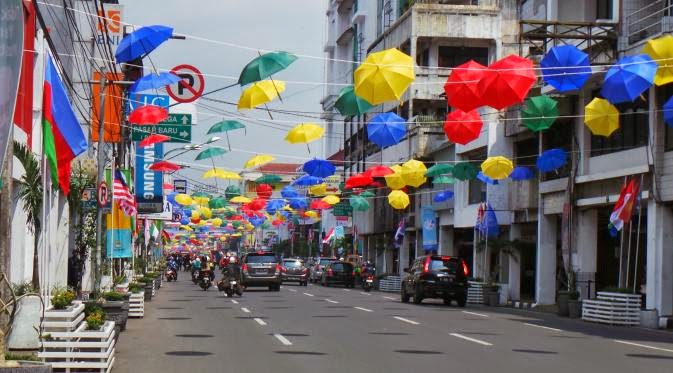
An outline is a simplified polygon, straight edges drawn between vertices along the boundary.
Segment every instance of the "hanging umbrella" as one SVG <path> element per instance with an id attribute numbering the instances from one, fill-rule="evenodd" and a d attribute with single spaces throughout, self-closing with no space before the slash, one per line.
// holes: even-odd
<path id="1" fill-rule="evenodd" d="M 622 57 L 609 69 L 605 76 L 603 86 L 600 92 L 601 96 L 607 99 L 610 103 L 615 104 L 626 102 L 632 102 L 650 87 L 652 86 L 658 66 L 648 55 L 642 54 Z"/>
<path id="2" fill-rule="evenodd" d="M 171 191 L 175 188 L 174 187 L 172 184 L 168 183 L 163 183 L 163 185 L 162 189 L 166 191 Z"/>
<path id="3" fill-rule="evenodd" d="M 433 197 L 433 201 L 437 203 L 440 203 L 446 201 L 450 199 L 454 196 L 454 192 L 449 190 L 445 190 L 445 191 L 440 192 Z"/>
<path id="4" fill-rule="evenodd" d="M 287 52 L 279 51 L 264 53 L 250 61 L 242 70 L 239 77 L 238 82 L 241 86 L 245 85 L 266 79 L 272 75 L 285 69 L 295 61 L 298 60 L 296 56 Z"/>
<path id="5" fill-rule="evenodd" d="M 179 165 L 178 164 L 166 161 L 157 161 L 149 166 L 149 169 L 158 172 L 174 172 L 179 170 L 183 168 L 183 166 Z"/>
<path id="6" fill-rule="evenodd" d="M 245 162 L 244 167 L 245 169 L 258 167 L 273 161 L 275 159 L 273 156 L 265 154 L 261 154 L 252 157 Z"/>
<path id="7" fill-rule="evenodd" d="M 165 142 L 170 140 L 170 137 L 165 135 L 159 134 L 152 134 L 140 141 L 138 145 L 141 147 L 145 147 L 159 143 Z"/>
<path id="8" fill-rule="evenodd" d="M 373 106 L 366 101 L 355 94 L 353 85 L 342 88 L 334 104 L 334 106 L 343 117 L 362 115 L 371 109 Z"/>
<path id="9" fill-rule="evenodd" d="M 481 106 L 482 93 L 479 88 L 479 82 L 485 76 L 486 67 L 472 60 L 453 68 L 444 86 L 444 89 L 448 103 L 452 107 L 459 109 L 465 112 L 469 112 L 476 109 Z"/>
<path id="10" fill-rule="evenodd" d="M 388 201 L 391 207 L 395 209 L 404 209 L 410 204 L 410 200 L 408 195 L 404 192 L 400 190 L 393 190 L 388 196 Z"/>
<path id="11" fill-rule="evenodd" d="M 467 162 L 462 162 L 455 164 L 454 168 L 452 172 L 453 176 L 457 179 L 462 181 L 475 179 L 479 171 L 477 167 L 473 163 Z"/>
<path id="12" fill-rule="evenodd" d="M 414 187 L 419 187 L 427 181 L 425 174 L 427 169 L 423 162 L 413 159 L 406 162 L 402 165 L 402 177 L 406 185 Z"/>
<path id="13" fill-rule="evenodd" d="M 663 106 L 663 115 L 665 123 L 670 127 L 673 127 L 673 97 L 669 98 Z"/>
<path id="14" fill-rule="evenodd" d="M 585 106 L 585 113 L 584 122 L 589 129 L 594 135 L 599 136 L 609 137 L 612 133 L 620 128 L 619 119 L 619 112 L 615 106 L 611 104 L 608 100 L 599 98 L 594 98 L 590 103 Z"/>
<path id="15" fill-rule="evenodd" d="M 225 198 L 220 197 L 216 197 L 211 199 L 208 201 L 208 207 L 212 209 L 221 209 L 227 206 L 227 202 Z"/>
<path id="16" fill-rule="evenodd" d="M 407 131 L 406 125 L 406 121 L 402 118 L 391 112 L 376 115 L 367 125 L 367 135 L 369 140 L 383 148 L 397 144 L 398 144 L 405 135 Z"/>
<path id="17" fill-rule="evenodd" d="M 248 208 L 253 211 L 258 211 L 266 207 L 266 199 L 262 198 L 256 198 L 252 200 L 245 206 Z"/>
<path id="18" fill-rule="evenodd" d="M 281 196 L 286 199 L 298 197 L 299 194 L 298 193 L 295 188 L 292 188 L 294 187 L 288 185 L 288 186 L 283 187 L 281 191 Z"/>
<path id="19" fill-rule="evenodd" d="M 312 123 L 300 123 L 288 132 L 285 138 L 286 141 L 292 144 L 303 143 L 308 143 L 319 139 L 323 136 L 325 129 L 316 124 Z"/>
<path id="20" fill-rule="evenodd" d="M 225 196 L 227 199 L 231 199 L 237 196 L 240 196 L 241 194 L 239 187 L 235 185 L 229 185 L 225 190 Z"/>
<path id="21" fill-rule="evenodd" d="M 332 205 L 324 201 L 320 200 L 312 200 L 310 204 L 310 208 L 316 210 L 322 210 L 332 208 Z"/>
<path id="22" fill-rule="evenodd" d="M 546 151 L 541 154 L 538 158 L 536 164 L 538 169 L 543 172 L 548 172 L 556 170 L 564 166 L 567 162 L 567 153 L 563 150 L 558 148 L 554 148 Z"/>
<path id="23" fill-rule="evenodd" d="M 196 156 L 195 160 L 202 160 L 212 158 L 226 154 L 229 152 L 225 149 L 220 147 L 211 147 L 202 151 Z"/>
<path id="24" fill-rule="evenodd" d="M 247 198 L 248 197 L 240 196 L 241 195 L 233 197 L 229 201 L 230 203 L 241 204 L 246 204 L 251 202 L 251 199 Z"/>
<path id="25" fill-rule="evenodd" d="M 483 124 L 483 122 L 478 112 L 474 110 L 466 113 L 459 109 L 457 109 L 448 114 L 444 126 L 444 131 L 449 141 L 463 145 L 467 144 L 480 136 Z"/>
<path id="26" fill-rule="evenodd" d="M 482 94 L 482 103 L 495 109 L 500 110 L 511 105 L 523 102 L 529 91 L 536 82 L 536 78 L 533 68 L 533 63 L 528 59 L 515 55 L 510 55 L 495 62 L 489 66 L 479 84 L 480 90 Z"/>
<path id="27" fill-rule="evenodd" d="M 541 95 L 529 98 L 525 102 L 525 106 L 522 110 L 522 122 L 527 128 L 534 132 L 538 132 L 550 128 L 558 117 L 559 113 L 557 101 L 545 95 Z"/>
<path id="28" fill-rule="evenodd" d="M 294 198 L 290 198 L 289 201 L 289 207 L 293 209 L 304 209 L 308 208 L 308 203 L 306 198 L 296 197 Z"/>
<path id="29" fill-rule="evenodd" d="M 266 174 L 256 179 L 255 180 L 256 183 L 260 184 L 264 183 L 265 184 L 277 184 L 281 182 L 282 180 L 281 176 L 274 174 Z"/>
<path id="30" fill-rule="evenodd" d="M 484 175 L 490 178 L 495 180 L 499 180 L 507 178 L 513 170 L 513 165 L 512 161 L 505 157 L 501 156 L 494 156 L 486 159 L 481 165 L 481 169 Z"/>
<path id="31" fill-rule="evenodd" d="M 438 176 L 433 179 L 432 181 L 433 185 L 447 185 L 454 184 L 456 180 L 455 178 L 450 176 L 442 175 L 443 176 Z"/>
<path id="32" fill-rule="evenodd" d="M 273 188 L 271 185 L 267 184 L 260 184 L 256 186 L 256 194 L 257 194 L 259 198 L 265 199 L 269 199 L 271 196 L 273 192 Z"/>
<path id="33" fill-rule="evenodd" d="M 173 28 L 168 26 L 160 25 L 152 25 L 143 27 L 125 36 L 121 41 L 116 49 L 115 56 L 117 63 L 123 63 L 130 62 L 138 58 L 147 55 L 164 42 L 173 36 Z"/>
<path id="34" fill-rule="evenodd" d="M 511 172 L 509 177 L 513 180 L 517 181 L 530 179 L 534 176 L 533 172 L 529 167 L 521 166 L 516 166 L 512 172 Z"/>
<path id="35" fill-rule="evenodd" d="M 351 198 L 350 198 L 349 202 L 352 207 L 354 211 L 365 211 L 369 209 L 369 202 L 364 198 L 360 196 L 355 196 Z"/>
<path id="36" fill-rule="evenodd" d="M 366 59 L 354 72 L 354 90 L 356 95 L 362 98 L 372 105 L 378 105 L 388 101 L 400 100 L 402 95 L 415 79 L 414 70 L 414 66 L 412 57 L 402 52 L 395 48 L 369 54 Z"/>
<path id="37" fill-rule="evenodd" d="M 383 177 L 387 175 L 393 174 L 394 172 L 390 167 L 383 165 L 377 165 L 369 168 L 364 172 L 364 174 L 373 178 L 376 177 Z"/>
<path id="38" fill-rule="evenodd" d="M 435 177 L 440 175 L 449 174 L 453 171 L 453 166 L 449 164 L 445 164 L 439 163 L 441 164 L 436 164 L 432 166 L 426 171 L 425 176 L 430 177 Z"/>
<path id="39" fill-rule="evenodd" d="M 194 204 L 193 200 L 189 195 L 181 193 L 177 193 L 174 198 L 177 203 L 183 206 L 188 206 Z"/>
<path id="40" fill-rule="evenodd" d="M 145 105 L 135 109 L 129 114 L 128 119 L 129 122 L 135 124 L 147 125 L 150 124 L 156 124 L 165 120 L 168 118 L 168 113 L 167 109 L 160 107 L 152 105 Z"/>
<path id="41" fill-rule="evenodd" d="M 491 178 L 485 175 L 483 172 L 479 171 L 476 177 L 476 179 L 481 181 L 486 184 L 492 185 L 496 185 L 499 184 L 498 181 Z"/>
<path id="42" fill-rule="evenodd" d="M 226 135 L 229 150 L 231 151 L 231 148 L 229 136 L 229 131 L 240 129 L 244 129 L 247 127 L 240 122 L 236 120 L 223 120 L 211 126 L 207 133 L 207 134 L 220 133 L 225 133 Z"/>
<path id="43" fill-rule="evenodd" d="M 152 89 L 158 89 L 178 82 L 182 79 L 173 73 L 169 72 L 161 72 L 157 74 L 151 73 L 143 76 L 134 82 L 129 88 L 129 92 L 140 92 Z"/>
<path id="44" fill-rule="evenodd" d="M 346 189 L 350 189 L 367 186 L 373 182 L 373 179 L 369 176 L 368 176 L 363 173 L 358 173 L 351 176 L 346 180 L 345 185 Z"/>
<path id="45" fill-rule="evenodd" d="M 654 83 L 658 86 L 664 85 L 673 82 L 673 36 L 668 34 L 658 38 L 648 40 L 642 51 L 658 63 L 659 66 L 654 79 Z"/>
<path id="46" fill-rule="evenodd" d="M 369 190 L 365 190 L 358 195 L 366 198 L 375 197 L 375 193 Z"/>
<path id="47" fill-rule="evenodd" d="M 327 192 L 327 184 L 323 183 L 315 185 L 309 186 L 308 191 L 310 195 L 317 196 L 324 196 Z"/>
<path id="48" fill-rule="evenodd" d="M 395 165 L 390 168 L 395 172 L 392 174 L 384 176 L 387 186 L 391 189 L 395 190 L 405 188 L 406 184 L 402 176 L 402 167 L 399 165 Z"/>
<path id="49" fill-rule="evenodd" d="M 304 172 L 312 176 L 323 178 L 331 176 L 336 172 L 336 167 L 330 162 L 326 160 L 315 158 L 311 160 L 304 163 L 302 168 Z"/>
<path id="50" fill-rule="evenodd" d="M 279 210 L 285 207 L 286 205 L 286 201 L 282 199 L 272 199 L 267 202 L 266 207 L 266 211 L 271 214 L 274 214 Z"/>
<path id="51" fill-rule="evenodd" d="M 313 211 L 306 211 L 302 213 L 302 217 L 306 219 L 317 219 L 319 216 L 317 212 Z"/>
<path id="52" fill-rule="evenodd" d="M 285 91 L 285 82 L 279 81 L 264 80 L 253 84 L 242 92 L 238 102 L 237 110 L 246 109 L 252 109 L 256 107 L 270 102 L 279 96 L 279 94 Z"/>
<path id="53" fill-rule="evenodd" d="M 573 45 L 562 45 L 553 47 L 549 50 L 541 60 L 540 65 L 545 83 L 551 85 L 560 92 L 572 91 L 581 89 L 591 75 L 592 71 L 590 65 L 588 54 L 583 52 Z"/>
<path id="54" fill-rule="evenodd" d="M 328 195 L 321 199 L 323 201 L 331 205 L 334 205 L 340 202 L 340 198 L 338 196 L 334 195 Z"/>
<path id="55" fill-rule="evenodd" d="M 291 185 L 296 186 L 308 186 L 317 185 L 323 183 L 323 179 L 321 178 L 309 175 L 302 175 L 302 176 L 292 182 Z"/>

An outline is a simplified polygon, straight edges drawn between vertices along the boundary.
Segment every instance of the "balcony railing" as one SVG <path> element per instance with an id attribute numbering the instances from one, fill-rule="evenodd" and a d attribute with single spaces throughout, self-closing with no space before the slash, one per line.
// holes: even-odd
<path id="1" fill-rule="evenodd" d="M 626 29 L 629 44 L 633 44 L 660 34 L 673 30 L 673 3 L 669 0 L 656 0 L 625 17 Z"/>

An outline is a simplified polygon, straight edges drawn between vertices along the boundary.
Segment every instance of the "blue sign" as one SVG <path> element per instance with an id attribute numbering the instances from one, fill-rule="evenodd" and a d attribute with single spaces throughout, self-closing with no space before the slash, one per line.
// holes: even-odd
<path id="1" fill-rule="evenodd" d="M 430 206 L 423 206 L 421 215 L 422 221 L 422 234 L 423 248 L 425 252 L 436 251 L 438 247 L 437 232 L 437 224 L 434 209 Z"/>
<path id="2" fill-rule="evenodd" d="M 131 243 L 133 242 L 131 229 L 108 229 L 106 233 L 106 254 L 107 258 L 128 258 L 132 257 Z"/>
<path id="3" fill-rule="evenodd" d="M 149 94 L 131 93 L 127 102 L 127 107 L 128 113 L 139 107 L 147 105 L 151 105 L 158 106 L 163 108 L 168 109 L 170 103 L 168 95 L 157 95 Z"/>
<path id="4" fill-rule="evenodd" d="M 163 177 L 161 172 L 156 172 L 150 169 L 151 165 L 163 157 L 163 144 L 159 143 L 145 147 L 140 147 L 136 142 L 135 182 L 136 199 L 139 213 L 154 213 L 163 211 Z"/>

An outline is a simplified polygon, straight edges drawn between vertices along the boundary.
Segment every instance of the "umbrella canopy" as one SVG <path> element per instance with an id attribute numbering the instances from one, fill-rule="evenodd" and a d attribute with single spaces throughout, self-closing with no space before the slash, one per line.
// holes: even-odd
<path id="1" fill-rule="evenodd" d="M 544 172 L 548 172 L 556 170 L 564 166 L 567 162 L 567 153 L 563 150 L 558 148 L 554 148 L 546 151 L 541 154 L 538 158 L 536 162 L 537 167 L 540 171 Z"/>
<path id="2" fill-rule="evenodd" d="M 208 131 L 207 134 L 219 133 L 223 133 L 237 129 L 244 129 L 247 127 L 240 122 L 236 120 L 223 120 L 212 125 Z"/>
<path id="3" fill-rule="evenodd" d="M 260 184 L 256 186 L 256 194 L 261 198 L 265 199 L 269 199 L 271 196 L 273 192 L 273 188 L 271 185 L 267 184 Z"/>
<path id="4" fill-rule="evenodd" d="M 440 175 L 449 174 L 453 171 L 453 166 L 449 164 L 437 164 L 432 166 L 426 171 L 425 176 L 430 177 L 435 177 Z"/>
<path id="5" fill-rule="evenodd" d="M 584 122 L 589 129 L 594 135 L 608 137 L 615 131 L 620 128 L 619 119 L 619 110 L 607 100 L 595 97 L 590 103 L 585 106 L 585 113 Z"/>
<path id="6" fill-rule="evenodd" d="M 371 184 L 373 181 L 372 177 L 368 176 L 363 173 L 358 173 L 351 176 L 346 180 L 345 185 L 346 189 L 351 189 L 361 187 L 365 187 Z"/>
<path id="7" fill-rule="evenodd" d="M 544 82 L 552 86 L 561 92 L 573 91 L 582 88 L 592 73 L 588 54 L 581 51 L 573 45 L 562 45 L 553 47 L 545 54 L 540 63 Z"/>
<path id="8" fill-rule="evenodd" d="M 518 181 L 523 180 L 527 180 L 531 179 L 534 175 L 533 171 L 528 167 L 522 166 L 516 166 L 512 172 L 511 172 L 509 177 L 513 180 Z"/>
<path id="9" fill-rule="evenodd" d="M 484 77 L 487 67 L 480 64 L 472 60 L 453 68 L 444 86 L 444 89 L 448 103 L 452 107 L 459 109 L 465 112 L 469 112 L 478 108 L 481 104 L 482 94 L 479 88 L 479 81 Z"/>
<path id="10" fill-rule="evenodd" d="M 318 210 L 322 210 L 332 208 L 332 205 L 324 201 L 320 200 L 312 200 L 310 204 L 310 208 L 313 209 Z"/>
<path id="11" fill-rule="evenodd" d="M 276 73 L 285 69 L 295 61 L 298 60 L 296 56 L 287 52 L 281 51 L 275 51 L 263 54 L 250 61 L 243 69 L 240 74 L 238 82 L 241 86 L 245 85 L 265 79 Z"/>
<path id="12" fill-rule="evenodd" d="M 609 69 L 605 76 L 603 85 L 600 94 L 611 103 L 615 104 L 634 101 L 638 97 L 653 84 L 658 65 L 648 55 L 642 54 L 638 55 L 626 56 L 618 60 L 616 64 Z"/>
<path id="13" fill-rule="evenodd" d="M 192 198 L 188 195 L 186 194 L 180 193 L 174 196 L 174 198 L 177 203 L 183 206 L 188 206 L 194 204 L 194 202 Z"/>
<path id="14" fill-rule="evenodd" d="M 253 211 L 258 211 L 262 209 L 266 206 L 266 199 L 262 198 L 255 198 L 247 204 L 247 207 Z"/>
<path id="15" fill-rule="evenodd" d="M 152 25 L 140 28 L 124 37 L 117 48 L 115 54 L 115 58 L 118 63 L 130 62 L 138 58 L 147 55 L 164 42 L 173 36 L 173 28 L 168 26 L 160 25 Z"/>
<path id="16" fill-rule="evenodd" d="M 226 154 L 228 152 L 226 149 L 219 147 L 211 147 L 202 151 L 196 156 L 195 160 L 202 160 L 212 158 Z"/>
<path id="17" fill-rule="evenodd" d="M 288 185 L 288 186 L 283 187 L 281 191 L 281 196 L 286 199 L 298 197 L 299 194 L 298 193 L 296 189 L 291 186 Z"/>
<path id="18" fill-rule="evenodd" d="M 315 196 L 324 196 L 327 192 L 327 184 L 323 183 L 315 185 L 309 187 L 308 190 L 309 194 Z"/>
<path id="19" fill-rule="evenodd" d="M 306 198 L 299 197 L 289 198 L 289 207 L 293 209 L 304 209 L 308 208 L 308 203 Z"/>
<path id="20" fill-rule="evenodd" d="M 367 198 L 371 197 L 375 197 L 376 196 L 373 192 L 369 190 L 365 190 L 359 194 L 359 196 Z"/>
<path id="21" fill-rule="evenodd" d="M 285 91 L 285 82 L 279 81 L 264 80 L 253 84 L 242 92 L 238 102 L 237 110 L 246 109 L 252 109 L 256 107 L 270 102 L 279 96 L 279 94 Z"/>
<path id="22" fill-rule="evenodd" d="M 673 97 L 669 98 L 663 106 L 663 115 L 665 123 L 670 127 L 673 127 Z"/>
<path id="23" fill-rule="evenodd" d="M 285 138 L 286 141 L 292 144 L 303 143 L 308 143 L 319 139 L 323 136 L 325 129 L 316 124 L 312 123 L 300 123 L 288 132 Z"/>
<path id="24" fill-rule="evenodd" d="M 395 209 L 405 209 L 410 204 L 410 200 L 408 195 L 404 192 L 400 190 L 393 190 L 388 196 L 388 204 Z"/>
<path id="25" fill-rule="evenodd" d="M 323 201 L 330 204 L 330 205 L 334 205 L 340 202 L 340 198 L 338 196 L 334 195 L 328 195 L 324 197 L 323 196 L 322 201 Z"/>
<path id="26" fill-rule="evenodd" d="M 178 164 L 166 161 L 158 161 L 149 166 L 149 169 L 154 171 L 161 172 L 174 172 L 179 170 L 183 168 L 183 166 L 179 165 Z"/>
<path id="27" fill-rule="evenodd" d="M 486 184 L 492 185 L 496 185 L 499 184 L 498 181 L 485 175 L 482 171 L 479 171 L 476 177 L 476 179 L 481 181 Z"/>
<path id="28" fill-rule="evenodd" d="M 271 214 L 274 214 L 279 210 L 285 207 L 286 205 L 286 201 L 282 199 L 272 199 L 267 202 L 266 207 L 266 211 Z"/>
<path id="29" fill-rule="evenodd" d="M 433 185 L 447 185 L 454 184 L 456 180 L 455 178 L 450 176 L 442 175 L 443 176 L 438 176 L 433 179 L 432 181 Z"/>
<path id="30" fill-rule="evenodd" d="M 364 174 L 369 176 L 373 178 L 376 177 L 383 177 L 387 175 L 393 174 L 394 172 L 390 167 L 383 165 L 376 165 L 367 169 L 364 173 Z"/>
<path id="31" fill-rule="evenodd" d="M 168 113 L 167 109 L 158 106 L 152 105 L 145 105 L 135 109 L 129 114 L 128 119 L 129 122 L 135 124 L 156 124 L 167 119 L 168 117 Z"/>
<path id="32" fill-rule="evenodd" d="M 367 133 L 369 141 L 373 142 L 383 148 L 394 145 L 399 143 L 406 133 L 406 120 L 391 112 L 376 115 L 367 125 Z"/>
<path id="33" fill-rule="evenodd" d="M 482 94 L 482 103 L 495 109 L 500 110 L 511 105 L 523 102 L 529 91 L 537 80 L 533 68 L 533 63 L 528 59 L 515 55 L 510 55 L 491 64 L 486 71 L 484 76 L 479 83 L 479 87 Z"/>
<path id="34" fill-rule="evenodd" d="M 425 183 L 427 179 L 426 180 L 425 174 L 427 169 L 423 162 L 413 159 L 406 162 L 402 165 L 402 177 L 406 185 L 414 187 L 418 187 Z"/>
<path id="35" fill-rule="evenodd" d="M 559 113 L 557 101 L 545 95 L 541 95 L 529 98 L 525 102 L 525 106 L 522 110 L 522 122 L 527 128 L 534 132 L 538 132 L 550 128 L 558 117 Z"/>
<path id="36" fill-rule="evenodd" d="M 143 76 L 137 80 L 130 86 L 129 90 L 132 92 L 140 92 L 152 89 L 162 88 L 169 85 L 179 82 L 182 79 L 175 74 L 170 72 L 161 72 L 158 74 L 153 73 Z"/>
<path id="37" fill-rule="evenodd" d="M 225 190 L 225 196 L 227 199 L 231 199 L 241 194 L 239 187 L 235 185 L 229 185 Z"/>
<path id="38" fill-rule="evenodd" d="M 253 168 L 258 167 L 273 161 L 275 159 L 273 156 L 265 154 L 261 154 L 252 157 L 245 162 L 244 167 L 245 168 Z"/>
<path id="39" fill-rule="evenodd" d="M 355 94 L 354 87 L 352 85 L 343 88 L 340 92 L 338 97 L 333 106 L 338 110 L 341 115 L 346 117 L 351 116 L 358 116 L 363 114 L 370 110 L 373 106 L 365 100 Z"/>
<path id="40" fill-rule="evenodd" d="M 492 179 L 497 180 L 501 180 L 507 178 L 513 170 L 513 164 L 511 160 L 502 156 L 494 156 L 486 159 L 481 165 L 481 169 L 484 175 Z"/>
<path id="41" fill-rule="evenodd" d="M 475 179 L 479 171 L 477 167 L 473 163 L 467 162 L 462 162 L 455 164 L 454 168 L 452 172 L 453 176 L 457 179 L 462 181 Z"/>
<path id="42" fill-rule="evenodd" d="M 248 197 L 240 196 L 241 195 L 233 197 L 229 201 L 230 203 L 241 204 L 246 204 L 251 202 L 251 199 L 247 198 Z"/>
<path id="43" fill-rule="evenodd" d="M 317 185 L 323 183 L 323 179 L 321 178 L 309 175 L 302 175 L 302 176 L 292 182 L 292 185 L 301 186 L 308 186 Z"/>
<path id="44" fill-rule="evenodd" d="M 395 172 L 385 176 L 386 185 L 391 189 L 395 190 L 405 188 L 406 184 L 402 176 L 402 167 L 399 165 L 395 165 L 390 168 Z"/>
<path id="45" fill-rule="evenodd" d="M 363 197 L 359 196 L 355 196 L 351 198 L 350 198 L 349 202 L 352 207 L 354 211 L 365 211 L 369 209 L 369 202 Z"/>
<path id="46" fill-rule="evenodd" d="M 315 158 L 303 164 L 302 170 L 312 176 L 323 178 L 328 177 L 332 175 L 336 172 L 336 167 L 330 162 L 326 160 L 320 159 Z"/>
<path id="47" fill-rule="evenodd" d="M 146 147 L 155 144 L 165 142 L 171 139 L 170 138 L 170 137 L 165 135 L 159 134 L 152 134 L 147 137 L 141 141 L 139 142 L 139 146 L 142 147 Z"/>
<path id="48" fill-rule="evenodd" d="M 362 98 L 372 105 L 378 105 L 388 101 L 400 100 L 402 95 L 415 79 L 413 58 L 397 49 L 393 48 L 369 54 L 366 59 L 354 72 L 354 90 L 356 95 Z"/>
<path id="49" fill-rule="evenodd" d="M 468 112 L 464 112 L 459 109 L 448 114 L 444 125 L 444 131 L 449 141 L 464 145 L 476 139 L 480 136 L 483 124 L 483 122 L 478 112 L 475 110 Z"/>
<path id="50" fill-rule="evenodd" d="M 673 59 L 673 36 L 669 34 L 655 39 L 649 39 L 642 51 L 649 56 L 659 64 L 659 67 L 655 75 L 654 82 L 657 86 L 664 85 L 673 82 L 673 66 L 671 62 Z"/>
<path id="51" fill-rule="evenodd" d="M 450 199 L 454 196 L 454 192 L 449 190 L 445 190 L 445 191 L 440 192 L 433 197 L 433 201 L 437 203 L 440 203 L 446 201 Z"/>
<path id="52" fill-rule="evenodd" d="M 211 199 L 208 201 L 208 207 L 212 209 L 221 209 L 227 206 L 227 202 L 225 198 L 220 197 L 216 197 Z"/>
<path id="53" fill-rule="evenodd" d="M 274 174 L 266 174 L 256 179 L 255 180 L 256 183 L 274 184 L 278 184 L 282 181 L 282 177 L 278 175 Z"/>

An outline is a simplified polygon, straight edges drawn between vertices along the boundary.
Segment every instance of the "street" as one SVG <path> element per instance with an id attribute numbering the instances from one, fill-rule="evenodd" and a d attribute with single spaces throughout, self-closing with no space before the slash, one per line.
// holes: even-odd
<path id="1" fill-rule="evenodd" d="M 534 371 L 557 372 L 672 372 L 673 368 L 673 335 L 669 332 L 598 325 L 537 312 L 469 305 L 465 308 L 447 307 L 438 300 L 425 300 L 422 305 L 402 304 L 397 294 L 378 292 L 364 293 L 359 288 L 283 285 L 279 292 L 271 292 L 263 288 L 251 288 L 241 297 L 227 298 L 213 287 L 206 293 L 192 283 L 183 271 L 179 282 L 164 283 L 158 297 L 147 303 L 144 320 L 130 320 L 126 331 L 119 338 L 114 372 L 150 372 L 173 371 L 212 372 L 335 372 L 349 371 L 396 372 L 449 370 L 463 372 L 503 371 L 508 372 Z"/>

